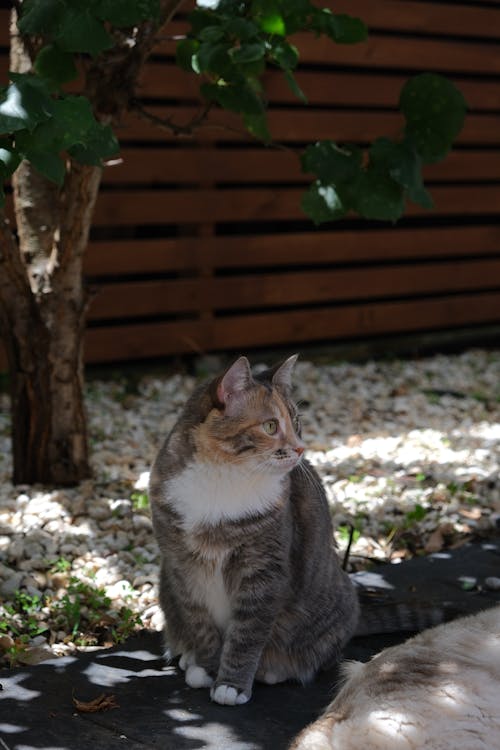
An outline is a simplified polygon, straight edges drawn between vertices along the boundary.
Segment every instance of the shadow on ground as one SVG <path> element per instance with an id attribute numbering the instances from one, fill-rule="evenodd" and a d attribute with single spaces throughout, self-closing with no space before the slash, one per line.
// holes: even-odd
<path id="1" fill-rule="evenodd" d="M 210 702 L 208 691 L 187 688 L 176 666 L 166 666 L 161 657 L 162 647 L 160 634 L 144 631 L 126 642 L 122 647 L 52 660 L 35 666 L 4 671 L 1 677 L 0 706 L 0 750 L 101 750 L 159 748 L 163 750 L 286 750 L 292 738 L 307 724 L 313 720 L 334 695 L 337 679 L 336 671 L 321 674 L 311 686 L 303 687 L 290 683 L 272 687 L 257 684 L 251 703 L 240 707 L 222 707 Z M 436 605 L 445 604 L 453 615 L 471 613 L 500 602 L 500 592 L 484 589 L 484 578 L 500 575 L 500 540 L 467 545 L 459 549 L 393 565 L 378 565 L 371 572 L 355 574 L 355 579 L 361 590 L 380 594 L 378 607 L 392 601 Z M 353 639 L 344 653 L 347 658 L 365 660 L 385 646 L 399 642 L 408 635 L 400 632 L 389 636 L 373 635 Z M 77 713 L 71 698 L 89 702 L 103 693 L 114 695 L 119 708 L 97 713 Z M 477 586 L 471 590 L 463 590 L 462 576 L 476 578 Z"/>

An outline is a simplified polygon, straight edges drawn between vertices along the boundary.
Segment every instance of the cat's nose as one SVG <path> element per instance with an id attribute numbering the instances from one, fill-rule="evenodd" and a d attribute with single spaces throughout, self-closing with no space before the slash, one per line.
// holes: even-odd
<path id="1" fill-rule="evenodd" d="M 301 456 L 304 452 L 305 449 L 304 446 L 295 446 L 293 450 L 298 454 L 296 455 Z"/>

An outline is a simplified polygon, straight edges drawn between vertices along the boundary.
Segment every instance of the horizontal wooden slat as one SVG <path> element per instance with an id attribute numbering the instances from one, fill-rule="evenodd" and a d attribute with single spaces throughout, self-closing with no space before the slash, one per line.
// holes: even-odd
<path id="1" fill-rule="evenodd" d="M 378 29 L 412 32 L 463 36 L 482 36 L 488 38 L 500 38 L 500 7 L 473 7 L 455 3 L 459 8 L 452 7 L 448 4 L 436 2 L 428 3 L 394 0 L 336 0 L 330 3 L 324 1 L 323 5 L 330 6 L 336 13 L 344 13 L 361 17 L 371 30 Z"/>
<path id="2" fill-rule="evenodd" d="M 372 107 L 397 107 L 400 93 L 408 77 L 397 73 L 385 74 L 374 72 L 326 71 L 317 70 L 313 71 L 303 70 L 299 67 L 295 76 L 299 85 L 306 95 L 310 105 L 320 104 L 333 106 Z M 179 69 L 171 62 L 152 61 L 145 66 L 137 92 L 139 97 L 176 100 L 178 103 L 199 100 L 199 88 L 202 78 Z M 496 81 L 480 80 L 471 81 L 455 75 L 448 76 L 463 93 L 470 110 L 500 109 L 500 92 Z M 288 85 L 282 73 L 274 70 L 268 70 L 263 79 L 267 99 L 271 105 L 275 103 L 297 103 L 297 98 Z"/>
<path id="3" fill-rule="evenodd" d="M 253 308 L 351 300 L 409 296 L 492 288 L 495 284 L 500 288 L 500 260 L 454 261 L 452 274 L 449 263 L 417 263 L 412 265 L 373 267 L 279 273 L 247 274 L 224 278 L 203 278 L 128 282 L 102 285 L 93 300 L 89 312 L 90 320 L 163 315 L 168 313 Z"/>
<path id="4" fill-rule="evenodd" d="M 269 111 L 268 121 L 271 133 L 275 140 L 283 142 L 309 142 L 320 139 L 330 139 L 342 142 L 367 142 L 381 136 L 398 137 L 403 126 L 403 119 L 400 114 L 391 112 L 316 110 L 312 108 L 288 109 Z M 242 125 L 241 118 L 231 113 L 214 110 L 204 124 L 197 129 L 196 135 L 212 141 L 253 141 Z M 469 114 L 466 118 L 464 127 L 457 139 L 457 143 L 471 145 L 483 144 L 500 145 L 500 115 L 478 114 Z M 117 136 L 123 141 L 141 140 L 171 142 L 177 139 L 172 133 L 161 129 L 135 114 L 128 114 L 116 129 Z M 159 117 L 171 117 L 175 123 L 184 126 L 190 123 L 201 111 L 195 107 L 170 108 L 162 107 L 151 107 L 152 114 Z M 186 142 L 192 141 L 192 136 L 184 138 Z"/>
<path id="5" fill-rule="evenodd" d="M 170 239 L 91 242 L 85 258 L 85 272 L 91 276 L 150 273 L 174 271 L 192 271 L 210 265 L 215 269 L 251 267 L 284 266 L 405 260 L 420 258 L 439 258 L 466 255 L 474 256 L 500 253 L 500 224 L 482 226 L 405 228 L 378 229 L 367 231 L 340 231 L 338 227 L 329 231 L 300 232 L 230 237 L 182 237 Z"/>
<path id="6" fill-rule="evenodd" d="M 361 17 L 371 30 L 380 29 L 403 30 L 408 32 L 433 33 L 440 33 L 444 35 L 498 37 L 500 26 L 500 8 L 492 2 L 492 8 L 476 7 L 461 5 L 458 12 L 451 12 L 448 4 L 436 3 L 401 2 L 401 0 L 378 0 L 377 4 L 370 0 L 345 0 L 330 2 L 323 0 L 322 5 L 326 7 L 330 6 L 335 11 Z M 6 45 L 8 41 L 9 10 L 3 7 L 0 11 L 0 45 Z"/>
<path id="7" fill-rule="evenodd" d="M 365 42 L 351 45 L 336 44 L 326 37 L 320 37 L 307 33 L 298 33 L 290 38 L 300 51 L 301 64 L 312 64 L 360 67 L 414 70 L 432 70 L 436 72 L 473 73 L 482 73 L 492 76 L 500 71 L 500 46 L 479 42 L 446 38 L 416 38 L 373 32 Z M 176 45 L 175 41 L 164 39 L 158 46 L 158 51 L 173 58 Z M 173 23 L 170 28 L 172 36 L 185 33 L 186 25 Z"/>
<path id="8" fill-rule="evenodd" d="M 127 147 L 120 152 L 121 162 L 104 170 L 103 179 L 104 184 L 164 184 L 168 183 L 193 184 L 209 181 L 213 183 L 240 183 L 244 184 L 274 182 L 310 182 L 310 176 L 302 173 L 297 151 L 266 148 L 230 149 L 203 148 L 193 144 L 193 148 L 174 149 L 170 148 L 158 148 L 146 149 Z M 452 151 L 443 162 L 425 167 L 424 176 L 426 180 L 452 180 L 459 181 L 496 180 L 500 178 L 500 150 L 484 151 Z"/>
<path id="9" fill-rule="evenodd" d="M 373 303 L 355 306 L 313 309 L 239 316 L 215 319 L 213 323 L 196 321 L 180 321 L 176 323 L 157 323 L 91 328 L 86 331 L 86 359 L 95 362 L 105 362 L 142 357 L 157 357 L 179 352 L 197 352 L 235 348 L 274 345 L 284 342 L 289 344 L 322 340 L 332 341 L 344 338 L 396 333 L 407 331 L 446 329 L 469 325 L 499 322 L 500 293 L 460 295 L 402 302 Z"/>
<path id="10" fill-rule="evenodd" d="M 397 108 L 400 93 L 409 76 L 395 74 L 385 75 L 381 73 L 330 71 L 307 71 L 299 68 L 295 78 L 307 97 L 309 106 L 320 105 L 351 107 Z M 199 88 L 202 79 L 194 74 L 190 74 L 180 69 L 172 62 L 151 61 L 146 65 L 136 92 L 137 96 L 144 99 L 151 98 L 175 101 L 177 106 L 194 101 L 200 101 Z M 455 75 L 448 75 L 464 96 L 470 111 L 500 110 L 500 88 L 496 81 L 482 80 L 471 80 Z M 270 69 L 264 77 L 263 82 L 269 104 L 299 104 L 297 98 L 287 84 L 282 73 Z M 9 67 L 7 55 L 0 55 L 0 82 L 6 81 Z"/>
<path id="11" fill-rule="evenodd" d="M 305 219 L 300 207 L 300 202 L 303 191 L 299 188 L 222 189 L 216 190 L 203 189 L 197 190 L 158 190 L 154 192 L 137 190 L 113 192 L 102 192 L 98 198 L 94 218 L 94 224 L 111 226 L 122 225 L 150 224 L 154 225 L 176 223 L 259 221 Z M 479 185 L 472 189 L 460 186 L 434 187 L 432 191 L 435 207 L 431 212 L 413 204 L 408 206 L 407 215 L 419 216 L 492 214 L 500 212 L 500 185 Z"/>

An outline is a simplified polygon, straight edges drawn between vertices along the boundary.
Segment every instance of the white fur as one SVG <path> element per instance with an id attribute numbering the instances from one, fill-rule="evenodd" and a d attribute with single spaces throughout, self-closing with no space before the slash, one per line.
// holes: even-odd
<path id="1" fill-rule="evenodd" d="M 168 480 L 166 487 L 168 501 L 182 517 L 185 530 L 190 531 L 198 524 L 214 525 L 225 520 L 233 520 L 264 512 L 277 502 L 281 497 L 283 476 L 256 470 L 251 473 L 245 473 L 240 466 L 233 466 L 229 464 L 201 463 L 190 463 L 179 475 Z"/>
<path id="2" fill-rule="evenodd" d="M 224 582 L 222 572 L 222 567 L 226 556 L 222 554 L 216 558 L 207 559 L 207 565 L 202 567 L 197 568 L 191 572 L 187 580 L 191 595 L 197 601 L 203 603 L 211 614 L 216 625 L 224 632 L 231 617 L 232 610 L 230 600 Z"/>
<path id="3" fill-rule="evenodd" d="M 213 686 L 213 680 L 203 667 L 193 664 L 188 666 L 185 675 L 185 681 L 187 685 L 193 688 L 207 688 Z"/>
<path id="4" fill-rule="evenodd" d="M 304 732 L 293 746 L 294 750 L 433 750 L 500 750 L 500 606 L 424 632 L 403 644 L 383 651 L 367 664 L 352 664 L 344 671 L 348 680 L 323 717 Z M 394 676 L 383 690 L 385 676 Z"/>
<path id="5" fill-rule="evenodd" d="M 222 705 L 231 705 L 231 706 L 244 704 L 249 701 L 250 696 L 248 696 L 244 693 L 239 691 L 233 687 L 223 684 L 211 689 L 211 699 L 216 702 Z"/>

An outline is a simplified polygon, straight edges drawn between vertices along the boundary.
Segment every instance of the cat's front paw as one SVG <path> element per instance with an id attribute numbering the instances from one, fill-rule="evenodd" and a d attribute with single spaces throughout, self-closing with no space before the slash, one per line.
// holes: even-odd
<path id="1" fill-rule="evenodd" d="M 219 684 L 219 685 L 212 687 L 210 694 L 212 700 L 222 705 L 241 705 L 249 701 L 251 696 L 231 686 L 223 684 Z"/>
<path id="2" fill-rule="evenodd" d="M 207 688 L 212 687 L 214 681 L 212 677 L 208 674 L 204 668 L 195 664 L 192 664 L 187 667 L 185 674 L 185 681 L 187 685 L 193 688 Z"/>

